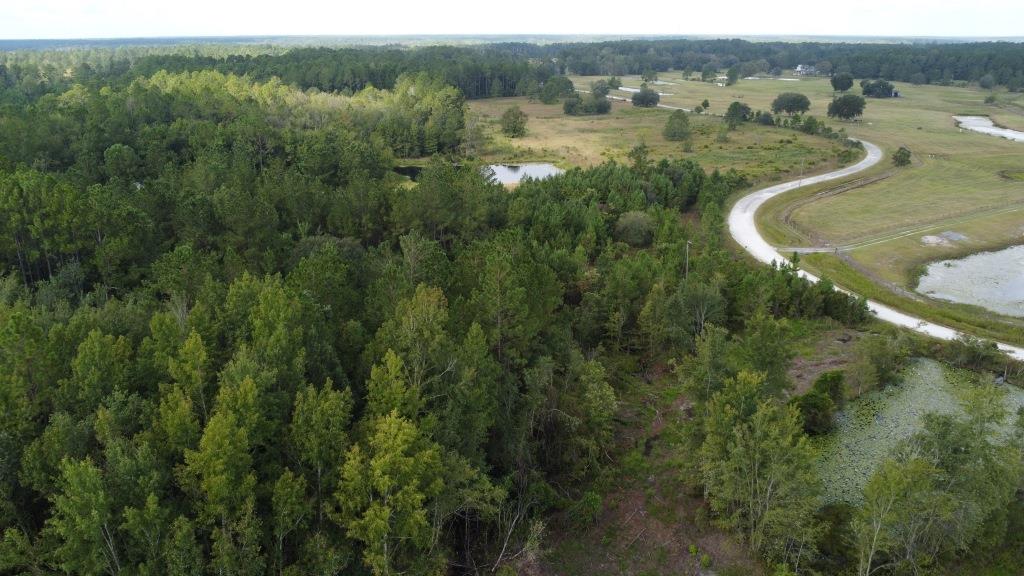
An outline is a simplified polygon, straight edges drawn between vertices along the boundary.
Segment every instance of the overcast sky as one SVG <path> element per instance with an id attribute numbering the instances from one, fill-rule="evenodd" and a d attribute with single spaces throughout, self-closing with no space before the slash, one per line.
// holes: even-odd
<path id="1" fill-rule="evenodd" d="M 506 0 L 502 2 L 479 0 L 275 0 L 222 1 L 215 0 L 0 0 L 0 39 L 79 38 L 251 35 L 533 34 L 681 34 L 734 36 L 738 35 L 1001 36 L 1024 36 L 1024 0 L 740 0 L 691 2 L 683 0 L 604 0 L 585 2 L 569 0 Z"/>

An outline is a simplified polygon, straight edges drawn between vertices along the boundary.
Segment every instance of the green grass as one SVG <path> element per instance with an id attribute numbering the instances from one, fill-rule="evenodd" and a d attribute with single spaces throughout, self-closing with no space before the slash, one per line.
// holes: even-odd
<path id="1" fill-rule="evenodd" d="M 904 96 L 898 99 L 869 99 L 863 120 L 856 122 L 828 121 L 831 126 L 844 128 L 849 135 L 879 144 L 888 156 L 899 146 L 907 146 L 914 153 L 912 166 L 895 170 L 887 159 L 855 179 L 892 172 L 892 176 L 836 194 L 815 195 L 837 185 L 830 183 L 791 192 L 766 203 L 757 216 L 761 232 L 770 242 L 784 247 L 825 244 L 833 246 L 853 245 L 849 263 L 829 255 L 809 255 L 802 260 L 809 270 L 826 274 L 841 285 L 923 317 L 987 337 L 1024 344 L 1023 322 L 974 307 L 947 303 L 912 294 L 920 271 L 927 263 L 1010 246 L 1024 241 L 1024 144 L 967 131 L 961 132 L 952 119 L 953 114 L 990 115 L 998 124 L 1024 130 L 1024 95 L 1001 92 L 993 106 L 983 102 L 989 92 L 970 88 L 896 84 Z M 773 98 L 782 91 L 804 92 L 813 101 L 810 113 L 822 118 L 833 93 L 826 78 L 805 78 L 790 82 L 775 80 L 742 81 L 724 88 L 707 83 L 684 81 L 665 74 L 661 78 L 678 84 L 658 88 L 673 95 L 661 97 L 665 104 L 692 107 L 706 98 L 711 102 L 711 112 L 720 114 L 732 100 L 745 102 L 754 109 L 768 109 Z M 962 234 L 966 239 L 927 246 L 921 237 L 949 231 Z M 639 86 L 639 78 L 624 78 L 625 86 Z"/>
<path id="2" fill-rule="evenodd" d="M 1021 227 L 993 212 L 1001 208 L 1024 205 L 1024 180 L 1004 176 L 1024 173 L 1024 144 L 956 129 L 952 114 L 987 114 L 1002 125 L 1024 127 L 1024 97 L 1002 93 L 997 106 L 983 104 L 987 91 L 964 88 L 896 84 L 904 96 L 897 99 L 869 99 L 864 118 L 858 122 L 828 121 L 832 126 L 844 128 L 852 137 L 864 138 L 881 146 L 889 155 L 900 146 L 908 146 L 914 154 L 914 164 L 883 181 L 801 206 L 791 216 L 794 225 L 836 245 L 877 237 L 893 236 L 923 226 L 959 225 L 967 216 L 973 227 L 987 231 L 974 248 L 986 249 L 1020 239 Z M 708 98 L 713 113 L 720 113 L 733 101 L 742 101 L 756 110 L 767 110 L 775 96 L 784 90 L 804 93 L 812 100 L 811 114 L 822 118 L 833 93 L 826 78 L 803 78 L 796 81 L 766 80 L 742 80 L 734 86 L 721 87 L 708 83 L 685 81 L 666 73 L 661 79 L 678 83 L 658 88 L 673 95 L 661 97 L 665 104 L 691 107 Z M 890 260 L 879 263 L 867 258 L 865 264 L 879 272 L 892 267 L 900 269 L 896 276 L 906 278 L 905 272 L 922 262 L 920 255 L 903 244 L 885 248 Z M 639 86 L 639 78 L 625 77 L 625 86 Z M 943 259 L 949 256 L 935 249 L 928 259 Z M 888 161 L 875 170 L 888 170 Z M 590 79 L 574 78 L 578 85 Z"/>
<path id="3" fill-rule="evenodd" d="M 640 109 L 626 103 L 614 102 L 611 114 L 596 116 L 566 116 L 560 104 L 546 105 L 523 98 L 475 100 L 469 103 L 470 112 L 479 118 L 489 142 L 479 154 L 486 161 L 552 161 L 564 167 L 595 165 L 609 159 L 626 162 L 626 155 L 633 146 L 642 142 L 649 146 L 654 159 L 669 157 L 694 159 L 708 170 L 733 168 L 744 173 L 753 181 L 763 182 L 778 181 L 801 171 L 818 172 L 833 168 L 840 146 L 834 141 L 789 130 L 746 124 L 729 133 L 727 142 L 718 142 L 718 135 L 723 123 L 721 118 L 714 116 L 691 116 L 692 139 L 690 152 L 684 151 L 683 143 L 664 140 L 661 132 L 671 111 L 663 109 Z M 501 134 L 498 123 L 501 113 L 511 105 L 518 105 L 528 116 L 528 134 L 523 138 L 510 139 Z"/>
<path id="4" fill-rule="evenodd" d="M 929 299 L 899 288 L 893 289 L 871 279 L 842 260 L 831 254 L 809 254 L 801 256 L 801 267 L 830 278 L 836 284 L 863 296 L 916 316 L 962 331 L 967 331 L 979 337 L 1016 344 L 1024 344 L 1024 321 L 999 316 L 977 307 Z"/>

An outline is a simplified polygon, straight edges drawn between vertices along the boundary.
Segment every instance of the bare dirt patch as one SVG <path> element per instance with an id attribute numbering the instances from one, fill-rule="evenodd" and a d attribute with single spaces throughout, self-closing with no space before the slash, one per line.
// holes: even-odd
<path id="1" fill-rule="evenodd" d="M 652 379 L 640 385 L 626 398 L 617 418 L 619 445 L 606 471 L 591 488 L 602 496 L 602 510 L 592 522 L 582 526 L 567 512 L 549 518 L 544 554 L 540 561 L 519 571 L 539 576 L 591 576 L 671 574 L 676 575 L 716 574 L 729 567 L 737 574 L 762 575 L 764 570 L 742 541 L 713 524 L 700 491 L 684 482 L 683 470 L 695 463 L 696 455 L 683 438 L 682 427 L 689 416 L 689 401 L 678 391 L 675 376 L 659 366 L 648 376 Z M 710 565 L 708 569 L 701 569 L 701 558 L 706 555 Z"/>
<path id="2" fill-rule="evenodd" d="M 843 328 L 824 332 L 810 353 L 796 357 L 790 367 L 788 374 L 794 384 L 793 395 L 807 393 L 814 381 L 823 373 L 836 370 L 845 370 L 856 361 L 856 344 L 864 334 L 852 329 Z"/>

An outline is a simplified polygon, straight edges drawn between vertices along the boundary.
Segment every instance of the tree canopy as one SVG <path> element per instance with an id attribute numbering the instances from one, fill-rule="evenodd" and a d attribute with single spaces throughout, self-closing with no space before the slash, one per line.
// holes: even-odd
<path id="1" fill-rule="evenodd" d="M 675 141 L 683 141 L 688 140 L 691 136 L 691 131 L 689 118 L 686 112 L 681 110 L 675 110 L 670 115 L 666 122 L 663 132 L 663 136 L 666 140 Z"/>
<path id="2" fill-rule="evenodd" d="M 834 90 L 844 92 L 852 88 L 854 80 L 853 75 L 847 72 L 843 72 L 834 75 L 831 77 L 830 82 Z"/>
<path id="3" fill-rule="evenodd" d="M 660 94 L 655 90 L 650 88 L 644 83 L 637 92 L 633 93 L 632 100 L 632 105 L 639 107 L 653 107 L 657 106 L 660 100 Z"/>
<path id="4" fill-rule="evenodd" d="M 502 133 L 511 138 L 518 138 L 526 135 L 527 131 L 527 124 L 528 116 L 517 106 L 512 106 L 505 110 L 501 117 L 501 127 Z"/>
<path id="5" fill-rule="evenodd" d="M 853 94 L 847 94 L 834 99 L 829 105 L 827 113 L 829 117 L 836 117 L 845 120 L 851 120 L 863 114 L 866 103 L 863 97 Z"/>
<path id="6" fill-rule="evenodd" d="M 788 92 L 779 94 L 772 103 L 771 108 L 772 112 L 777 114 L 784 113 L 792 115 L 805 113 L 810 109 L 811 105 L 809 98 L 806 95 L 799 93 Z"/>
<path id="7" fill-rule="evenodd" d="M 893 84 L 884 80 L 865 80 L 861 82 L 862 93 L 865 97 L 880 98 L 889 98 L 894 96 L 895 88 Z"/>

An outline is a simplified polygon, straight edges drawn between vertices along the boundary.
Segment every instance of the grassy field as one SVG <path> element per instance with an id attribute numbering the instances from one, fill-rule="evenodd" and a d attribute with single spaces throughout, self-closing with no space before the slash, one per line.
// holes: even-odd
<path id="1" fill-rule="evenodd" d="M 564 167 L 594 165 L 610 159 L 622 161 L 633 146 L 642 142 L 649 146 L 653 158 L 682 157 L 693 159 L 709 170 L 734 168 L 746 174 L 753 181 L 775 181 L 800 171 L 817 172 L 833 167 L 840 148 L 834 141 L 789 130 L 746 124 L 729 133 L 727 142 L 718 141 L 723 120 L 714 116 L 691 116 L 692 151 L 686 153 L 682 143 L 664 140 L 661 133 L 671 111 L 663 109 L 641 109 L 624 102 L 614 102 L 611 114 L 598 116 L 568 116 L 563 113 L 561 104 L 547 105 L 523 98 L 471 100 L 470 112 L 480 120 L 487 141 L 480 154 L 484 160 L 493 162 L 552 161 Z M 523 138 L 509 139 L 500 132 L 499 117 L 511 105 L 518 105 L 528 116 L 528 134 Z"/>
<path id="2" fill-rule="evenodd" d="M 930 299 L 912 291 L 925 263 L 1003 247 L 1024 241 L 1024 144 L 957 129 L 952 114 L 990 115 L 999 125 L 1024 130 L 1024 95 L 997 92 L 995 105 L 983 102 L 991 92 L 967 88 L 897 84 L 903 97 L 884 100 L 869 99 L 865 115 L 859 122 L 827 121 L 832 127 L 880 145 L 889 154 L 902 145 L 913 151 L 913 165 L 895 170 L 887 160 L 863 175 L 864 184 L 848 186 L 825 184 L 784 195 L 764 205 L 758 223 L 767 239 L 783 247 L 823 245 L 844 247 L 842 254 L 816 254 L 803 259 L 806 268 L 826 274 L 843 285 L 935 321 L 993 338 L 1024 344 L 1024 320 L 1002 316 L 974 307 Z M 729 134 L 728 142 L 718 142 L 722 113 L 732 101 L 742 101 L 755 110 L 767 110 L 778 93 L 792 90 L 809 96 L 812 114 L 822 118 L 833 93 L 826 78 L 742 80 L 732 87 L 685 80 L 678 74 L 661 74 L 664 105 L 693 108 L 707 98 L 712 115 L 690 115 L 694 133 L 692 152 L 684 152 L 681 144 L 663 140 L 661 130 L 670 110 L 637 108 L 615 101 L 611 115 L 595 117 L 565 116 L 560 105 L 546 105 L 523 98 L 474 101 L 469 104 L 488 137 L 481 154 L 486 161 L 549 160 L 563 166 L 596 164 L 608 159 L 624 160 L 631 146 L 645 141 L 655 157 L 690 157 L 709 168 L 737 168 L 757 183 L 780 181 L 801 173 L 823 172 L 835 165 L 836 146 L 827 140 L 787 130 L 748 124 Z M 511 140 L 501 135 L 497 121 L 503 111 L 515 103 L 530 115 L 527 137 Z M 958 239 L 935 244 L 923 242 L 921 238 L 947 233 Z M 577 87 L 586 88 L 595 77 L 572 77 Z M 636 87 L 642 83 L 638 77 L 623 77 L 623 86 Z M 619 91 L 612 94 L 627 98 L 630 93 Z"/>
<path id="3" fill-rule="evenodd" d="M 845 128 L 850 136 L 875 142 L 889 154 L 902 145 L 913 151 L 913 164 L 897 170 L 887 160 L 860 177 L 868 181 L 861 185 L 839 187 L 833 183 L 796 191 L 768 202 L 759 214 L 759 225 L 766 238 L 781 247 L 821 245 L 845 247 L 841 255 L 817 254 L 803 258 L 804 267 L 827 274 L 841 284 L 936 321 L 1024 344 L 1024 322 L 971 307 L 929 299 L 912 292 L 924 264 L 1024 242 L 1024 144 L 957 129 L 953 114 L 989 115 L 999 125 L 1024 130 L 1024 95 L 997 92 L 995 105 L 983 102 L 991 92 L 970 88 L 896 84 L 903 97 L 883 100 L 869 99 L 863 119 L 857 122 L 828 121 L 831 126 Z M 731 87 L 692 81 L 668 73 L 660 78 L 673 84 L 659 84 L 663 104 L 691 107 L 708 98 L 712 113 L 720 113 L 733 101 L 743 101 L 755 110 L 768 108 L 778 92 L 792 91 L 806 94 L 812 102 L 810 113 L 823 118 L 833 92 L 826 78 L 743 80 Z M 931 244 L 921 238 L 945 233 L 960 239 Z M 640 86 L 639 77 L 624 77 L 624 86 Z M 574 83 L 586 85 L 593 79 L 576 77 Z"/>

